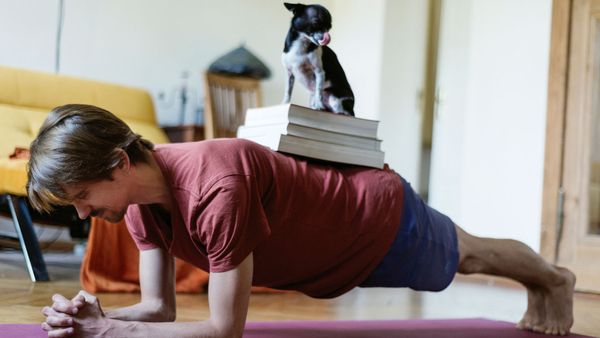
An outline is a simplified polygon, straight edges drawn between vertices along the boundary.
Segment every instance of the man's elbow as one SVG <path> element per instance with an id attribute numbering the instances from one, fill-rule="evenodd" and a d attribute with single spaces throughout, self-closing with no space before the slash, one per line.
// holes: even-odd
<path id="1" fill-rule="evenodd" d="M 244 323 L 239 324 L 237 325 L 229 323 L 228 324 L 222 323 L 217 323 L 213 320 L 209 320 L 209 323 L 212 325 L 213 329 L 216 333 L 215 337 L 232 338 L 242 338 L 244 331 L 244 327 L 245 327 Z"/>
<path id="2" fill-rule="evenodd" d="M 220 337 L 227 338 L 242 338 L 244 330 L 242 329 L 231 329 L 224 331 L 220 331 L 218 336 Z"/>
<path id="3" fill-rule="evenodd" d="M 172 308 L 165 307 L 161 307 L 155 312 L 156 316 L 157 322 L 174 322 L 176 318 L 176 309 Z"/>
<path id="4" fill-rule="evenodd" d="M 176 317 L 176 308 L 172 306 L 168 306 L 162 302 L 146 301 L 146 308 L 148 312 L 149 321 L 154 322 L 171 322 L 175 321 Z"/>
<path id="5" fill-rule="evenodd" d="M 176 319 L 176 312 L 174 311 L 168 311 L 164 313 L 163 313 L 161 317 L 161 321 L 164 322 L 174 322 Z"/>

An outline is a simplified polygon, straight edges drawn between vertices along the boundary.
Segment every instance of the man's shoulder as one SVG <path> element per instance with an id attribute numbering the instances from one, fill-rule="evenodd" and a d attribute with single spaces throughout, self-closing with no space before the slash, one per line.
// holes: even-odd
<path id="1" fill-rule="evenodd" d="M 215 139 L 197 142 L 157 145 L 155 149 L 155 155 L 164 174 L 172 187 L 191 189 L 195 192 L 198 188 L 205 189 L 221 179 L 230 176 L 242 175 L 241 176 L 256 174 L 259 163 L 270 160 L 267 154 L 269 150 L 251 141 L 240 139 Z"/>

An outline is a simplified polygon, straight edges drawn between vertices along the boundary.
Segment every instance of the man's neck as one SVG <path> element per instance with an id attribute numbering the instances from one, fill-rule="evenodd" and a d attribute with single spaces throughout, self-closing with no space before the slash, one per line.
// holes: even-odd
<path id="1" fill-rule="evenodd" d="M 131 204 L 157 204 L 166 210 L 170 212 L 172 207 L 172 197 L 170 189 L 165 177 L 155 158 L 152 154 L 149 157 L 149 163 L 140 164 L 132 167 L 134 170 L 133 185 L 132 189 L 133 191 Z"/>

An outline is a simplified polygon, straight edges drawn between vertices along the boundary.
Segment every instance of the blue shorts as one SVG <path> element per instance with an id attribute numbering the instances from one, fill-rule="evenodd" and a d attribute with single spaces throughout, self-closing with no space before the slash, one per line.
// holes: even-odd
<path id="1" fill-rule="evenodd" d="M 444 289 L 451 283 L 457 270 L 459 257 L 456 228 L 451 219 L 427 205 L 403 178 L 401 177 L 404 189 L 404 197 L 400 228 L 390 249 L 381 262 L 363 283 L 358 286 L 363 287 L 408 287 L 415 290 L 424 291 L 440 291 Z"/>

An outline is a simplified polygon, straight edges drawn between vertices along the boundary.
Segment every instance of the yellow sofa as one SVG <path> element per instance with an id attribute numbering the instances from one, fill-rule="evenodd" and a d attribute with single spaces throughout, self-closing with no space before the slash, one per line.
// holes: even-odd
<path id="1" fill-rule="evenodd" d="M 0 203 L 7 202 L 18 234 L 32 280 L 46 280 L 47 275 L 43 261 L 24 199 L 26 195 L 25 186 L 27 178 L 26 169 L 27 159 L 15 160 L 8 158 L 17 147 L 28 148 L 50 110 L 54 107 L 69 103 L 82 103 L 96 105 L 108 110 L 122 119 L 137 133 L 157 144 L 169 142 L 166 135 L 158 125 L 152 100 L 148 92 L 144 90 L 113 84 L 35 71 L 0 66 Z"/>

